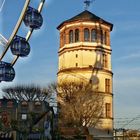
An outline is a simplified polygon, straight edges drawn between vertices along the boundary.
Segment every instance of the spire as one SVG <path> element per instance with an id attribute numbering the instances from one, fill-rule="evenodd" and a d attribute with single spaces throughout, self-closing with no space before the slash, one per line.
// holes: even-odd
<path id="1" fill-rule="evenodd" d="M 94 0 L 84 0 L 85 8 L 86 11 L 90 5 L 93 1 Z"/>

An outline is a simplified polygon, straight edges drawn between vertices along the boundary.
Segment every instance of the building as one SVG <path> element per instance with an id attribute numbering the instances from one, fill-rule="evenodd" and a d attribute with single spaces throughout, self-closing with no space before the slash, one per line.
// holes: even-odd
<path id="1" fill-rule="evenodd" d="M 119 129 L 115 129 L 114 132 L 114 140 L 140 140 L 140 131 L 139 130 L 125 129 L 121 129 L 123 128 Z"/>
<path id="2" fill-rule="evenodd" d="M 23 101 L 17 102 L 17 101 L 13 99 L 9 99 L 3 98 L 4 99 L 0 99 L 0 140 L 22 140 L 26 139 L 31 140 L 38 140 L 42 139 L 44 140 L 49 139 L 47 138 L 53 139 L 54 125 L 55 127 L 54 120 L 54 112 L 52 107 L 50 107 L 48 103 L 44 101 Z"/>
<path id="3" fill-rule="evenodd" d="M 12 99 L 8 99 L 4 98 L 2 99 L 0 99 L 0 140 L 16 140 L 16 131 L 12 131 L 14 130 L 8 132 L 7 130 L 10 130 L 11 126 L 11 121 L 15 120 L 16 118 L 17 120 L 17 108 L 18 104 L 17 104 L 16 100 Z"/>
<path id="4" fill-rule="evenodd" d="M 58 67 L 58 73 L 57 77 L 59 83 L 65 80 L 72 81 L 72 80 L 80 82 L 82 81 L 93 84 L 93 88 L 97 90 L 98 93 L 104 96 L 104 104 L 103 115 L 100 119 L 100 123 L 95 127 L 97 129 L 89 128 L 89 132 L 94 135 L 94 139 L 98 140 L 107 139 L 105 140 L 113 139 L 113 103 L 112 78 L 113 76 L 111 62 L 111 54 L 110 37 L 110 33 L 114 26 L 110 23 L 90 12 L 86 10 L 81 13 L 67 20 L 62 22 L 57 28 L 60 32 L 60 45 L 58 53 L 58 60 L 59 58 Z"/>
<path id="5" fill-rule="evenodd" d="M 21 132 L 19 131 L 17 138 L 18 139 L 22 139 L 24 140 L 27 134 L 28 140 L 34 140 L 47 139 L 47 137 L 50 137 L 51 139 L 51 132 L 53 132 L 53 119 L 54 113 L 52 107 L 50 107 L 48 103 L 44 101 L 21 101 L 18 105 L 18 122 L 21 127 L 20 128 Z M 25 135 L 24 131 L 27 132 Z"/>

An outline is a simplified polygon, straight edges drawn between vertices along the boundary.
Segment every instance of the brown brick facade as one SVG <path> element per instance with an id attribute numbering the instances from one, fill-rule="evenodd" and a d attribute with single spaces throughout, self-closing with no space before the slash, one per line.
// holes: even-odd
<path id="1" fill-rule="evenodd" d="M 68 27 L 66 26 L 69 25 L 69 23 L 65 24 L 64 28 L 63 26 L 63 31 L 60 32 L 60 48 L 62 48 L 65 44 L 69 44 L 70 43 L 69 40 L 69 33 L 72 29 L 73 33 L 73 43 L 75 43 L 75 30 L 78 29 L 79 31 L 79 41 L 77 42 L 84 42 L 84 29 L 87 29 L 85 28 L 89 29 L 90 33 L 90 38 L 88 42 L 92 42 L 91 39 L 91 32 L 93 29 L 97 32 L 96 37 L 97 35 L 97 38 L 95 42 L 96 43 L 100 43 L 104 45 L 110 46 L 110 30 L 109 30 L 104 27 L 103 28 L 101 24 L 101 27 L 99 23 L 98 27 L 97 25 L 84 25 L 83 26 L 82 21 L 80 25 L 73 25 L 77 23 L 73 22 L 72 24 L 71 22 L 72 26 Z M 101 40 L 101 33 L 106 36 L 105 39 L 106 40 L 105 43 L 102 43 Z"/>

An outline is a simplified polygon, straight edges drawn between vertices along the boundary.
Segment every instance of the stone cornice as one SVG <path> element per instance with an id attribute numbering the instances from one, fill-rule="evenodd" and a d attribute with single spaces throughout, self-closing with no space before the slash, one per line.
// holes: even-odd
<path id="1" fill-rule="evenodd" d="M 96 47 L 98 46 L 88 46 L 78 45 L 80 46 L 69 47 L 71 48 L 65 47 L 60 50 L 59 49 L 59 53 L 58 51 L 59 55 L 63 54 L 63 53 L 72 51 L 83 50 L 88 51 L 86 50 L 92 51 L 93 50 L 98 51 L 107 52 L 111 54 L 111 51 L 113 50 L 105 48 L 101 46 Z"/>
<path id="2" fill-rule="evenodd" d="M 99 119 L 103 119 L 114 120 L 114 118 L 112 117 L 102 117 Z"/>
<path id="3" fill-rule="evenodd" d="M 110 27 L 104 24 L 103 24 L 96 22 L 88 21 L 82 22 L 84 21 L 79 21 L 77 22 L 73 22 L 64 24 L 64 26 L 58 31 L 62 32 L 66 29 L 72 27 L 76 27 L 76 28 L 80 26 L 81 27 L 86 27 L 86 26 L 90 27 L 94 28 L 92 27 L 100 28 L 98 29 L 102 28 L 107 30 L 110 31 Z"/>
<path id="4" fill-rule="evenodd" d="M 57 76 L 59 73 L 63 73 L 66 72 L 64 73 L 69 72 L 70 73 L 72 71 L 91 71 L 96 70 L 102 72 L 100 71 L 108 73 L 112 75 L 113 75 L 112 71 L 104 69 L 105 68 L 100 69 L 94 68 L 94 69 L 91 67 L 84 67 L 82 68 L 78 67 L 74 67 L 72 68 L 66 68 L 58 71 Z"/>
<path id="5" fill-rule="evenodd" d="M 113 93 L 109 92 L 105 92 L 99 91 L 97 92 L 100 93 L 103 95 L 108 96 L 106 95 L 113 97 Z"/>

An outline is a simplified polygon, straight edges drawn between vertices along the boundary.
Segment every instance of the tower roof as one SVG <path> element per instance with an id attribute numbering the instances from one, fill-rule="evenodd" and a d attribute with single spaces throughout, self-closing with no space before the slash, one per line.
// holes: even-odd
<path id="1" fill-rule="evenodd" d="M 62 28 L 60 27 L 62 26 L 66 23 L 74 22 L 79 21 L 91 21 L 103 23 L 111 26 L 111 31 L 113 27 L 113 24 L 108 22 L 101 18 L 92 13 L 87 10 L 86 10 L 77 15 L 61 23 L 57 28 L 58 29 Z"/>

